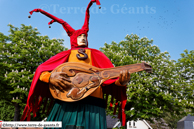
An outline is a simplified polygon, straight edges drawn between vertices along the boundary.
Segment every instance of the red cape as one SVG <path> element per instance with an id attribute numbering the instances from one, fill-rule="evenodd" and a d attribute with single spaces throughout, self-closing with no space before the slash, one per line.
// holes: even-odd
<path id="1" fill-rule="evenodd" d="M 48 83 L 41 82 L 39 79 L 40 74 L 45 71 L 50 71 L 54 70 L 57 66 L 63 63 L 68 61 L 68 58 L 71 52 L 71 50 L 75 50 L 76 49 L 70 49 L 70 50 L 64 51 L 50 58 L 50 59 L 43 63 L 37 68 L 32 81 L 30 90 L 28 96 L 27 103 L 20 121 L 24 121 L 27 116 L 27 120 L 30 120 L 30 113 L 33 112 L 33 116 L 36 117 L 36 113 L 38 110 L 42 102 L 44 97 L 52 99 L 53 100 L 52 94 L 51 96 L 48 86 Z M 102 84 L 103 92 L 107 95 L 105 96 L 111 95 L 112 97 L 111 104 L 110 102 L 110 107 L 112 107 L 113 99 L 115 97 L 116 101 L 120 101 L 121 106 L 119 116 L 120 119 L 121 115 L 121 111 L 122 113 L 123 126 L 125 123 L 125 116 L 124 109 L 126 102 L 127 98 L 126 93 L 126 87 L 123 86 L 123 87 L 115 85 L 114 82 L 118 79 L 111 79 L 106 81 Z M 95 49 L 87 48 L 85 48 L 91 50 L 92 65 L 96 67 L 103 68 L 107 68 L 114 67 L 109 59 L 101 52 Z M 47 102 L 43 103 L 46 105 Z M 117 108 L 117 102 L 116 104 L 115 108 L 116 106 Z"/>

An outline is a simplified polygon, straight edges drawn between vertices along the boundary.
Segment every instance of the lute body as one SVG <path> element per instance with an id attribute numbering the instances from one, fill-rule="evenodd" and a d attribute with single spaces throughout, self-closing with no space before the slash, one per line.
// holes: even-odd
<path id="1" fill-rule="evenodd" d="M 49 88 L 51 93 L 54 98 L 57 99 L 68 102 L 72 102 L 80 100 L 88 96 L 92 93 L 105 81 L 109 79 L 111 79 L 119 77 L 120 73 L 120 71 L 124 70 L 128 70 L 131 73 L 137 72 L 145 70 L 147 72 L 151 72 L 152 68 L 151 66 L 145 63 L 141 63 L 128 65 L 110 68 L 103 68 L 105 69 L 95 67 L 87 64 L 74 62 L 68 62 L 60 65 L 51 72 L 64 72 L 68 75 L 64 76 L 69 80 L 71 81 L 71 86 L 63 91 L 65 92 L 61 92 L 52 85 L 50 83 Z"/>

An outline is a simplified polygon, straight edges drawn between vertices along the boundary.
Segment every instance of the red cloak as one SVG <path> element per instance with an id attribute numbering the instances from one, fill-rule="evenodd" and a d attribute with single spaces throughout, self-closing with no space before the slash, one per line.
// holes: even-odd
<path id="1" fill-rule="evenodd" d="M 26 118 L 27 116 L 27 120 L 30 120 L 30 113 L 33 112 L 33 116 L 36 117 L 36 113 L 38 110 L 41 104 L 44 97 L 49 98 L 52 100 L 53 100 L 52 94 L 51 96 L 48 86 L 48 83 L 41 82 L 39 79 L 40 74 L 45 71 L 50 71 L 54 70 L 57 66 L 63 63 L 68 61 L 68 58 L 72 50 L 79 49 L 77 48 L 74 49 L 72 49 L 65 51 L 64 51 L 52 57 L 48 60 L 40 65 L 39 66 L 36 71 L 34 75 L 33 80 L 31 84 L 31 87 L 29 92 L 26 106 L 23 112 L 23 114 L 21 118 L 21 121 L 24 121 Z M 117 100 L 115 101 L 120 101 L 121 105 L 120 110 L 119 117 L 121 117 L 121 113 L 122 111 L 122 116 L 123 124 L 125 124 L 125 116 L 124 109 L 126 102 L 127 97 L 126 96 L 126 87 L 124 86 L 117 86 L 113 83 L 118 79 L 112 79 L 105 81 L 102 85 L 103 93 L 107 94 L 106 95 L 106 96 L 111 95 L 112 97 L 111 104 L 110 102 L 110 107 L 112 107 L 113 99 L 114 98 Z M 103 68 L 107 68 L 114 67 L 109 59 L 101 52 L 95 49 L 87 48 L 84 49 L 90 49 L 91 51 L 92 65 L 96 67 Z M 50 107 L 45 107 L 48 108 Z"/>

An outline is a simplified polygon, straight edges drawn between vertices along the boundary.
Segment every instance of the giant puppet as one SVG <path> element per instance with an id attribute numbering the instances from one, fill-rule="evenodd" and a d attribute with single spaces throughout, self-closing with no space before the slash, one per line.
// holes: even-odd
<path id="1" fill-rule="evenodd" d="M 71 48 L 70 50 L 64 51 L 52 57 L 48 60 L 39 66 L 36 71 L 32 82 L 28 97 L 26 106 L 23 112 L 21 120 L 30 120 L 31 116 L 30 114 L 32 111 L 35 118 L 41 104 L 47 105 L 47 101 L 42 102 L 44 98 L 50 98 L 55 103 L 51 112 L 49 115 L 47 120 L 52 121 L 62 121 L 63 128 L 68 128 L 101 129 L 106 129 L 106 116 L 105 112 L 106 102 L 103 98 L 106 93 L 106 101 L 109 95 L 113 96 L 112 97 L 110 105 L 112 107 L 113 100 L 116 99 L 116 101 L 114 113 L 119 105 L 119 116 L 123 121 L 123 125 L 125 125 L 125 116 L 124 109 L 126 102 L 127 98 L 126 93 L 126 85 L 130 78 L 130 73 L 126 70 L 121 72 L 119 78 L 111 79 L 107 80 L 92 93 L 87 97 L 79 101 L 73 102 L 66 102 L 58 100 L 54 100 L 49 90 L 49 84 L 53 84 L 58 89 L 62 91 L 63 89 L 68 87 L 68 80 L 63 75 L 67 73 L 61 72 L 56 72 L 51 74 L 51 71 L 61 64 L 65 62 L 78 62 L 88 64 L 100 68 L 109 68 L 114 67 L 109 59 L 101 52 L 95 49 L 88 48 L 88 43 L 87 39 L 89 28 L 89 9 L 95 1 L 97 5 L 101 5 L 100 4 L 99 0 L 91 0 L 86 10 L 85 20 L 84 24 L 81 29 L 75 30 L 65 21 L 54 16 L 48 13 L 41 9 L 35 9 L 30 12 L 31 16 L 33 12 L 39 12 L 43 14 L 52 19 L 49 23 L 50 26 L 53 22 L 57 22 L 61 24 L 67 33 L 70 38 Z M 80 50 L 86 54 L 83 54 L 88 56 L 85 58 L 80 54 Z M 49 108 L 50 106 L 45 107 Z"/>

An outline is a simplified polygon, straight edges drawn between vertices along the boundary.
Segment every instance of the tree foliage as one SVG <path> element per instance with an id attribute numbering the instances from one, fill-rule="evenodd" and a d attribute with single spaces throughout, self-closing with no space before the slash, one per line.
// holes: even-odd
<path id="1" fill-rule="evenodd" d="M 190 52 L 187 50 L 185 50 L 184 53 L 181 53 L 181 57 L 176 64 L 177 68 L 178 75 L 180 76 L 179 85 L 183 86 L 182 87 L 182 91 L 181 94 L 185 100 L 186 98 L 188 102 L 188 103 L 192 105 L 193 105 L 193 100 L 194 92 L 193 94 L 194 88 L 194 50 L 191 50 Z"/>
<path id="2" fill-rule="evenodd" d="M 176 67 L 177 75 L 179 76 L 178 83 L 181 88 L 180 92 L 179 90 L 180 97 L 180 101 L 183 101 L 183 104 L 185 104 L 182 108 L 185 110 L 183 111 L 187 113 L 185 114 L 189 114 L 194 115 L 193 103 L 194 97 L 194 61 L 194 50 L 191 50 L 190 53 L 187 49 L 183 51 L 185 52 L 180 54 L 181 56 L 176 63 Z M 177 122 L 185 116 L 185 115 L 181 113 L 182 114 L 171 114 L 167 112 L 166 111 L 164 119 L 168 123 L 169 127 L 176 129 L 177 127 Z"/>
<path id="3" fill-rule="evenodd" d="M 125 40 L 118 43 L 114 42 L 110 44 L 105 43 L 105 46 L 99 49 L 112 61 L 112 63 L 116 66 L 126 65 L 131 64 L 140 63 L 144 61 L 148 63 L 152 66 L 153 71 L 152 73 L 140 72 L 131 74 L 131 80 L 127 87 L 127 104 L 125 108 L 126 116 L 128 120 L 132 120 L 143 119 L 151 121 L 155 118 L 156 120 L 165 116 L 165 111 L 173 115 L 185 115 L 187 114 L 185 110 L 187 108 L 193 109 L 193 105 L 189 103 L 187 99 L 189 96 L 193 99 L 190 94 L 188 97 L 184 94 L 186 98 L 184 98 L 182 92 L 185 92 L 187 87 L 192 93 L 192 87 L 188 87 L 188 85 L 185 87 L 179 84 L 182 79 L 177 72 L 177 68 L 176 61 L 170 60 L 170 56 L 168 52 L 161 52 L 159 48 L 153 44 L 153 40 L 149 40 L 147 37 L 140 38 L 136 34 L 126 35 Z M 107 112 L 112 114 L 112 111 Z"/>
<path id="4" fill-rule="evenodd" d="M 64 48 L 62 45 L 63 39 L 51 39 L 47 36 L 41 36 L 37 29 L 30 26 L 26 26 L 22 24 L 20 28 L 15 27 L 9 23 L 10 31 L 9 29 L 10 34 L 7 36 L 0 32 L 0 64 L 1 68 L 0 75 L 1 82 L 0 83 L 0 104 L 1 113 L 0 115 L 0 119 L 5 120 L 13 120 L 13 109 L 19 107 L 16 111 L 20 110 L 19 114 L 15 113 L 15 116 L 18 115 L 15 120 L 21 119 L 20 118 L 23 110 L 26 103 L 28 92 L 30 88 L 30 84 L 31 84 L 34 73 L 38 65 L 39 65 L 54 55 L 64 50 Z"/>

